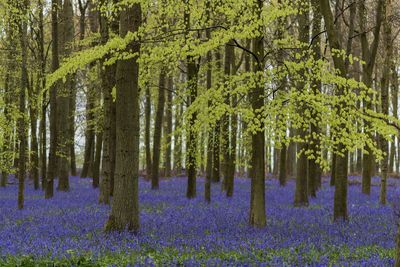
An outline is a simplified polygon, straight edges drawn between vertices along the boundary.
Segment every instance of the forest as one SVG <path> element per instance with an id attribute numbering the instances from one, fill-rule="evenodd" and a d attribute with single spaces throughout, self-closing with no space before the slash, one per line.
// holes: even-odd
<path id="1" fill-rule="evenodd" d="M 0 266 L 391 266 L 400 267 L 400 122 L 399 115 L 400 37 L 400 0 L 28 0 L 0 0 Z"/>

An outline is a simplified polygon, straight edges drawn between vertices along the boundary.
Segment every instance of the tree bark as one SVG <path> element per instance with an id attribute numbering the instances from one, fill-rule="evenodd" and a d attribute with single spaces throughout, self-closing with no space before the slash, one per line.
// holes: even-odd
<path id="1" fill-rule="evenodd" d="M 251 175 L 251 191 L 250 212 L 249 221 L 251 225 L 258 227 L 264 227 L 266 224 L 265 201 L 265 145 L 264 126 L 261 121 L 260 129 L 251 135 L 252 152 L 251 159 L 251 164 L 252 168 Z M 265 69 L 263 63 L 264 57 L 264 42 L 262 34 L 263 30 L 262 26 L 259 27 L 259 35 L 253 39 L 253 52 L 258 59 L 253 61 L 253 72 L 256 74 L 261 72 Z M 250 92 L 251 105 L 252 109 L 256 116 L 258 115 L 256 111 L 261 109 L 264 105 L 264 88 L 260 83 L 256 83 Z M 255 8 L 255 15 L 257 20 L 261 20 L 261 14 L 263 7 L 263 0 L 257 0 Z"/>
<path id="2" fill-rule="evenodd" d="M 115 185 L 111 213 L 105 228 L 108 231 L 119 231 L 128 230 L 137 233 L 139 229 L 139 202 L 138 195 L 139 149 L 140 134 L 139 111 L 139 65 L 136 56 L 129 59 L 122 60 L 118 60 L 116 74 L 116 154 Z M 137 3 L 130 6 L 125 6 L 122 10 L 120 16 L 120 37 L 125 37 L 128 32 L 137 32 L 141 24 L 142 18 L 141 5 Z M 140 42 L 134 41 L 128 45 L 127 50 L 136 53 L 140 53 Z"/>
<path id="3" fill-rule="evenodd" d="M 155 190 L 159 189 L 159 175 L 160 177 L 159 168 L 160 164 L 161 142 L 162 130 L 164 113 L 165 99 L 166 77 L 166 71 L 164 67 L 162 67 L 159 77 L 159 81 L 158 100 L 154 127 L 153 146 L 153 158 L 151 176 L 152 177 L 151 184 L 151 189 Z"/>
<path id="4" fill-rule="evenodd" d="M 45 198 L 48 199 L 53 197 L 54 193 L 54 179 L 57 173 L 57 156 L 56 154 L 58 141 L 57 132 L 57 91 L 58 83 L 55 83 L 50 89 L 50 146 L 48 168 L 46 178 L 47 179 L 45 193 Z M 52 59 L 51 68 L 54 73 L 59 67 L 59 58 L 58 35 L 58 0 L 52 0 L 51 5 L 51 21 L 52 51 Z"/>
<path id="5" fill-rule="evenodd" d="M 197 116 L 195 112 L 189 115 L 188 128 L 188 133 L 186 149 L 186 166 L 188 178 L 186 197 L 190 199 L 196 197 L 196 178 L 197 166 L 196 159 L 197 143 L 196 132 L 193 128 Z M 192 56 L 188 55 L 186 59 L 187 70 L 188 96 L 188 107 L 193 104 L 196 99 L 197 95 L 198 79 L 198 68 L 194 58 Z M 190 28 L 190 18 L 191 20 L 189 2 L 185 0 L 185 4 L 188 6 L 185 8 L 184 19 L 185 27 L 188 31 Z M 190 36 L 186 36 L 187 42 L 189 37 Z"/>
<path id="6" fill-rule="evenodd" d="M 335 189 L 334 200 L 334 220 L 348 220 L 347 205 L 347 178 L 348 152 L 345 147 L 343 143 L 339 143 L 337 150 L 343 152 L 343 155 L 336 155 L 336 162 Z M 324 18 L 327 33 L 330 47 L 331 50 L 340 50 L 342 49 L 337 28 L 335 28 L 333 15 L 330 7 L 329 0 L 320 0 L 320 6 L 321 12 Z M 342 77 L 347 77 L 345 60 L 340 57 L 333 56 L 333 60 L 335 68 L 339 71 L 339 75 Z M 344 93 L 343 88 L 339 88 L 338 94 L 341 95 Z M 338 112 L 340 112 L 341 106 L 338 107 Z"/>
<path id="7" fill-rule="evenodd" d="M 27 54 L 27 19 L 26 17 L 29 4 L 28 0 L 24 0 L 19 7 L 21 11 L 22 16 L 18 19 L 20 28 L 20 33 L 21 59 L 21 78 L 20 82 L 19 103 L 19 115 L 17 123 L 17 128 L 19 145 L 18 168 L 18 179 L 19 183 L 18 188 L 18 209 L 23 209 L 24 205 L 24 184 L 26 172 L 26 148 L 27 148 L 25 115 L 26 111 L 26 91 L 28 87 Z"/>
<path id="8" fill-rule="evenodd" d="M 99 203 L 108 205 L 110 202 L 111 191 L 113 187 L 115 163 L 115 104 L 112 98 L 112 91 L 115 84 L 115 79 L 116 65 L 104 65 L 104 60 L 100 63 L 105 67 L 100 69 L 102 70 L 101 80 L 103 95 L 103 143 L 102 164 L 100 186 Z M 99 17 L 99 24 L 102 44 L 106 44 L 109 39 L 109 31 L 111 30 L 117 33 L 119 25 L 115 19 L 109 21 L 107 16 L 105 14 L 101 13 Z M 101 8 L 104 5 L 106 0 L 103 0 L 99 3 Z"/>
<path id="9" fill-rule="evenodd" d="M 392 8 L 389 1 L 389 4 L 385 3 L 383 8 L 385 13 L 383 26 L 384 30 L 385 56 L 382 76 L 381 83 L 381 113 L 389 116 L 389 89 L 390 75 L 393 53 L 392 30 L 389 19 Z M 388 145 L 388 141 L 382 136 L 380 136 L 380 148 L 384 153 L 383 158 L 381 162 L 381 179 L 380 200 L 380 204 L 386 205 L 387 197 L 387 184 L 389 152 Z"/>
<path id="10" fill-rule="evenodd" d="M 359 4 L 359 23 L 361 32 L 360 36 L 362 51 L 362 59 L 367 63 L 363 66 L 362 77 L 362 81 L 368 88 L 372 88 L 372 77 L 377 54 L 377 50 L 379 45 L 380 34 L 380 30 L 382 22 L 382 9 L 384 0 L 379 0 L 377 4 L 376 15 L 376 24 L 374 30 L 374 37 L 373 41 L 371 45 L 368 44 L 366 25 L 367 25 L 366 18 L 367 17 L 366 12 L 365 2 L 361 1 Z M 367 152 L 363 153 L 363 158 L 362 165 L 363 163 L 362 178 L 362 193 L 369 195 L 371 190 L 371 182 L 373 163 L 373 159 L 372 150 L 368 145 L 363 149 Z M 368 121 L 364 121 L 364 130 L 369 134 L 369 138 L 373 138 L 372 130 L 371 125 Z M 364 104 L 367 109 L 371 109 L 373 105 L 369 102 Z"/>
<path id="11" fill-rule="evenodd" d="M 59 136 L 58 143 L 58 161 L 59 177 L 57 190 L 62 191 L 69 191 L 69 178 L 71 147 L 71 122 L 69 106 L 70 106 L 72 88 L 74 84 L 72 75 L 68 75 L 66 82 L 61 86 L 59 87 L 59 91 L 57 95 L 58 115 L 58 125 L 59 127 L 58 132 Z M 59 29 L 60 53 L 63 56 L 68 56 L 71 52 L 71 44 L 74 38 L 74 30 L 72 1 L 68 0 L 65 0 L 59 17 L 60 19 Z"/>
<path id="12" fill-rule="evenodd" d="M 173 97 L 172 93 L 173 87 L 173 80 L 172 76 L 169 76 L 167 80 L 167 85 L 168 89 L 166 93 L 167 95 L 166 109 L 165 113 L 166 119 L 166 126 L 165 128 L 166 130 L 164 134 L 166 142 L 165 158 L 164 162 L 165 174 L 166 177 L 170 177 L 172 174 L 172 125 L 173 121 L 172 120 L 172 112 L 173 104 L 172 106 Z"/>

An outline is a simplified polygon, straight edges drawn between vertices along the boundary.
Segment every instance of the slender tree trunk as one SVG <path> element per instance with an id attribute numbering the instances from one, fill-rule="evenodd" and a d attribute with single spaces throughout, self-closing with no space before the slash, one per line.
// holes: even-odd
<path id="1" fill-rule="evenodd" d="M 393 112 L 393 116 L 398 119 L 398 92 L 399 88 L 398 75 L 397 73 L 395 64 L 392 64 L 391 69 L 392 76 L 391 77 L 391 95 Z M 397 165 L 399 161 L 399 159 L 396 155 L 396 138 L 398 142 L 399 138 L 395 136 L 393 136 L 393 142 L 391 142 L 391 147 L 389 168 L 389 172 L 392 173 L 396 173 L 398 170 Z M 392 58 L 396 58 L 397 54 L 394 50 L 394 57 Z"/>
<path id="2" fill-rule="evenodd" d="M 159 84 L 158 99 L 156 115 L 154 127 L 153 148 L 153 158 L 151 176 L 152 177 L 151 184 L 151 188 L 156 191 L 159 187 L 159 175 L 160 177 L 159 168 L 160 163 L 161 145 L 161 139 L 163 126 L 164 109 L 165 103 L 166 73 L 166 69 L 162 68 L 160 73 L 159 80 Z"/>
<path id="3" fill-rule="evenodd" d="M 167 80 L 168 89 L 167 92 L 167 102 L 165 114 L 166 118 L 166 125 L 165 130 L 166 128 L 165 134 L 164 132 L 166 143 L 165 158 L 164 162 L 165 170 L 165 174 L 166 178 L 171 176 L 172 166 L 172 107 L 173 109 L 172 104 L 173 98 L 172 94 L 173 86 L 173 80 L 172 76 L 169 76 Z"/>
<path id="4" fill-rule="evenodd" d="M 308 160 L 305 152 L 308 148 L 308 144 L 304 141 L 300 141 L 302 142 L 297 143 L 297 154 L 299 154 L 296 175 L 296 185 L 294 203 L 295 206 L 304 206 L 308 205 L 307 178 L 307 165 Z M 309 39 L 309 30 L 310 26 L 309 17 L 309 12 L 303 11 L 298 14 L 299 26 L 299 39 L 301 43 L 308 43 Z M 307 108 L 306 103 L 302 102 L 297 104 L 298 106 L 298 113 L 302 116 Z M 302 127 L 296 130 L 300 138 L 304 140 L 307 134 L 307 130 Z M 305 82 L 299 82 L 298 87 L 298 91 L 302 92 L 304 90 Z M 301 4 L 306 4 L 306 1 L 302 1 Z"/>
<path id="5" fill-rule="evenodd" d="M 71 120 L 70 115 L 71 113 L 69 109 L 70 105 L 71 93 L 73 89 L 74 82 L 73 81 L 73 76 L 69 75 L 66 82 L 58 88 L 61 89 L 57 95 L 58 115 L 58 132 L 59 136 L 58 143 L 58 159 L 59 177 L 57 190 L 62 191 L 69 191 L 69 178 L 71 147 Z M 71 52 L 70 45 L 74 38 L 74 27 L 73 16 L 74 18 L 72 3 L 70 0 L 65 0 L 60 15 L 60 21 L 59 30 L 60 42 L 59 53 L 63 56 L 68 56 Z"/>
<path id="6" fill-rule="evenodd" d="M 347 174 L 348 154 L 343 143 L 339 143 L 337 149 L 345 154 L 343 155 L 336 155 L 336 169 L 334 203 L 334 220 L 347 220 L 348 216 L 347 209 Z M 337 28 L 335 28 L 333 15 L 330 7 L 329 0 L 320 0 L 320 6 L 321 12 L 324 18 L 330 46 L 331 50 L 335 49 L 338 50 L 342 49 Z M 342 57 L 333 56 L 333 59 L 335 67 L 339 72 L 339 76 L 346 77 L 346 67 L 345 61 Z M 343 95 L 343 89 L 339 87 L 339 95 Z M 340 111 L 340 105 L 339 108 L 339 113 Z"/>
<path id="7" fill-rule="evenodd" d="M 205 199 L 207 203 L 211 203 L 211 186 L 213 166 L 213 154 L 214 130 L 211 126 L 209 130 L 208 128 L 207 156 L 206 169 L 205 186 L 204 190 L 205 194 Z M 210 90 L 212 86 L 212 73 L 213 69 L 212 64 L 212 53 L 213 52 L 209 51 L 206 58 L 207 62 L 206 83 L 207 90 Z M 210 2 L 208 1 L 206 6 L 207 10 L 207 19 L 209 19 L 210 13 Z M 211 31 L 206 29 L 206 35 L 207 39 L 211 39 Z M 211 106 L 211 102 L 209 102 L 208 105 Z"/>
<path id="8" fill-rule="evenodd" d="M 58 83 L 55 83 L 50 89 L 50 139 L 49 164 L 46 177 L 47 181 L 46 183 L 45 196 L 46 199 L 52 198 L 54 193 L 54 179 L 57 173 L 57 156 L 56 154 L 58 141 L 57 134 L 57 91 Z M 52 38 L 52 61 L 51 68 L 54 73 L 59 67 L 58 28 L 58 0 L 52 0 L 51 5 L 51 20 L 52 28 L 51 32 Z"/>
<path id="9" fill-rule="evenodd" d="M 26 153 L 27 143 L 25 118 L 26 108 L 26 92 L 28 85 L 27 57 L 27 47 L 27 20 L 26 16 L 29 3 L 27 0 L 24 0 L 21 4 L 21 13 L 24 17 L 20 18 L 20 28 L 21 62 L 21 80 L 19 96 L 19 116 L 17 126 L 19 146 L 18 167 L 18 179 L 19 183 L 18 190 L 18 209 L 23 209 L 24 205 L 24 184 L 26 172 Z"/>
<path id="10" fill-rule="evenodd" d="M 40 140 L 40 165 L 41 185 L 43 191 L 46 185 L 47 159 L 47 131 L 46 122 L 47 100 L 47 94 L 48 93 L 44 92 L 42 97 L 41 108 L 41 114 L 39 130 Z M 38 0 L 38 13 L 39 20 L 38 24 L 39 32 L 38 39 L 39 49 L 38 53 L 39 53 L 40 68 L 38 81 L 41 85 L 41 89 L 45 88 L 46 81 L 45 76 L 46 67 L 44 45 L 44 13 L 43 0 Z"/>
<path id="11" fill-rule="evenodd" d="M 196 160 L 197 142 L 196 137 L 197 137 L 195 129 L 193 129 L 196 118 L 196 114 L 195 112 L 189 115 L 188 128 L 188 133 L 186 149 L 186 166 L 188 178 L 186 197 L 190 199 L 196 197 L 196 175 L 197 165 Z M 186 60 L 187 68 L 187 73 L 188 93 L 189 97 L 188 102 L 188 108 L 196 100 L 197 94 L 198 72 L 198 68 L 194 58 L 189 55 Z M 190 30 L 190 18 L 191 20 L 190 12 L 190 8 L 188 0 L 184 0 L 187 7 L 185 10 L 184 17 L 185 28 Z"/>
<path id="12" fill-rule="evenodd" d="M 149 180 L 151 176 L 152 163 L 151 154 L 151 146 L 150 142 L 151 130 L 151 101 L 150 88 L 147 84 L 146 89 L 145 96 L 146 100 L 145 105 L 145 147 L 146 167 L 146 175 Z"/>
<path id="13" fill-rule="evenodd" d="M 93 173 L 92 186 L 94 188 L 98 188 L 99 186 L 100 180 L 100 167 L 102 151 L 103 143 L 103 132 L 101 131 L 96 134 L 96 144 L 95 155 L 93 164 L 93 168 L 92 173 Z"/>
<path id="14" fill-rule="evenodd" d="M 314 41 L 312 48 L 313 54 L 315 60 L 320 60 L 321 56 L 321 46 L 319 34 L 321 31 L 321 19 L 322 19 L 318 1 L 316 0 L 312 0 L 313 19 L 312 34 Z M 319 166 L 315 159 L 308 159 L 308 194 L 312 197 L 316 197 L 316 192 L 319 187 L 318 184 L 321 177 L 320 176 Z M 309 146 L 310 150 L 312 150 L 314 155 L 317 156 L 320 152 L 320 146 L 318 138 L 313 138 L 319 134 L 320 130 L 316 123 L 311 123 L 310 128 L 312 139 Z M 312 86 L 313 94 L 316 95 L 320 94 L 321 90 L 321 82 L 314 79 Z"/>
<path id="15" fill-rule="evenodd" d="M 251 225 L 258 227 L 264 227 L 266 224 L 265 201 L 265 143 L 264 126 L 261 122 L 260 128 L 257 132 L 252 134 L 252 149 L 251 164 L 252 168 L 251 175 L 252 180 L 251 185 L 250 218 L 249 221 Z M 257 36 L 253 40 L 253 53 L 257 56 L 257 60 L 253 61 L 253 72 L 256 74 L 263 72 L 264 68 L 263 62 L 264 56 L 264 40 L 262 36 Z M 254 88 L 250 92 L 251 105 L 253 112 L 261 109 L 264 105 L 264 88 L 260 83 L 256 83 Z M 255 12 L 257 19 L 261 19 L 261 14 L 263 7 L 263 0 L 257 0 L 255 10 Z M 262 25 L 259 30 L 259 35 L 263 32 Z"/>
<path id="16" fill-rule="evenodd" d="M 279 180 L 280 186 L 284 186 L 286 185 L 287 177 L 286 163 L 287 157 L 287 148 L 286 144 L 282 144 L 282 146 L 280 150 L 279 163 Z"/>
<path id="17" fill-rule="evenodd" d="M 103 95 L 103 119 L 104 117 L 103 126 L 103 146 L 102 161 L 99 202 L 107 205 L 110 204 L 111 189 L 113 188 L 113 178 L 115 163 L 115 104 L 112 98 L 112 91 L 115 84 L 115 79 L 116 65 L 105 65 L 101 70 L 102 72 L 101 79 Z M 101 43 L 104 44 L 109 40 L 109 34 L 110 28 L 115 31 L 118 26 L 117 20 L 109 21 L 107 16 L 101 12 L 99 20 L 101 39 Z M 106 0 L 103 0 L 99 3 L 100 7 L 104 6 Z M 104 66 L 104 61 L 100 63 Z"/>
<path id="18" fill-rule="evenodd" d="M 214 129 L 213 138 L 213 157 L 212 178 L 212 183 L 216 183 L 220 182 L 221 165 L 220 154 L 220 147 L 221 141 L 220 143 L 221 135 L 221 122 L 218 120 L 215 125 L 213 131 Z M 217 50 L 215 54 L 216 66 L 217 71 L 221 70 L 222 65 L 221 62 L 221 54 L 219 50 Z"/>
<path id="19" fill-rule="evenodd" d="M 121 60 L 117 61 L 116 82 L 116 130 L 116 155 L 115 186 L 111 212 L 110 216 L 106 225 L 106 231 L 122 231 L 126 229 L 135 233 L 139 230 L 139 201 L 138 197 L 139 153 L 140 129 L 139 116 L 139 87 L 138 83 L 139 77 L 139 66 L 136 56 L 129 59 Z M 122 9 L 120 17 L 120 37 L 125 37 L 128 32 L 137 32 L 142 20 L 141 9 L 140 4 L 136 3 L 128 7 L 126 6 Z M 140 52 L 140 42 L 133 42 L 127 46 L 127 50 L 136 53 Z"/>
<path id="20" fill-rule="evenodd" d="M 381 113 L 389 116 L 389 89 L 390 75 L 393 53 L 392 31 L 391 26 L 389 19 L 390 14 L 392 9 L 391 5 L 385 3 L 384 8 L 385 15 L 383 29 L 384 27 L 384 32 L 385 54 L 383 70 L 381 82 Z M 382 205 L 386 205 L 387 191 L 388 162 L 389 149 L 388 148 L 388 143 L 383 136 L 380 136 L 380 147 L 384 154 L 383 158 L 381 162 L 381 179 L 380 202 Z"/>
<path id="21" fill-rule="evenodd" d="M 359 4 L 359 17 L 360 29 L 361 33 L 360 35 L 362 50 L 362 59 L 367 63 L 363 66 L 362 79 L 363 83 L 369 88 L 371 88 L 373 82 L 372 78 L 379 42 L 380 31 L 382 20 L 382 7 L 385 0 L 379 0 L 376 11 L 376 24 L 374 30 L 374 37 L 373 42 L 370 46 L 367 39 L 366 20 L 366 3 L 362 1 Z M 368 145 L 365 148 L 366 153 L 363 154 L 363 158 L 362 185 L 362 193 L 369 195 L 371 190 L 371 182 L 373 163 L 373 159 L 372 150 Z M 364 131 L 369 134 L 369 138 L 373 138 L 373 130 L 371 125 L 368 121 L 364 121 Z M 363 105 L 368 109 L 371 109 L 372 107 L 371 101 Z"/>
<path id="22" fill-rule="evenodd" d="M 29 101 L 30 105 L 29 109 L 30 117 L 31 139 L 30 144 L 31 148 L 30 159 L 31 162 L 30 167 L 30 174 L 33 179 L 34 183 L 34 190 L 38 190 L 40 186 L 39 181 L 39 157 L 37 132 L 38 104 L 36 101 L 38 94 L 40 90 L 40 80 L 38 79 L 37 85 L 34 92 L 33 90 L 33 86 L 27 90 L 31 91 L 30 92 Z"/>
<path id="23" fill-rule="evenodd" d="M 182 170 L 182 135 L 180 131 L 179 130 L 181 126 L 180 123 L 183 111 L 183 105 L 184 104 L 180 103 L 176 105 L 175 114 L 175 124 L 174 129 L 175 127 L 174 146 L 174 170 L 176 174 L 180 174 Z"/>

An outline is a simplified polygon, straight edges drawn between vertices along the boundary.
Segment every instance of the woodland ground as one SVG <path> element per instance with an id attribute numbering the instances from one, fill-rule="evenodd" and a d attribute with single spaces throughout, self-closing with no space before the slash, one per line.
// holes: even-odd
<path id="1" fill-rule="evenodd" d="M 98 190 L 92 189 L 91 180 L 71 177 L 71 191 L 67 193 L 56 192 L 54 199 L 44 200 L 42 191 L 34 191 L 31 185 L 27 185 L 25 209 L 18 212 L 16 203 L 17 189 L 16 183 L 0 190 L 0 266 L 45 266 L 54 262 L 58 266 L 150 266 L 154 265 L 174 266 L 178 265 L 191 266 L 329 266 L 392 266 L 394 261 L 395 215 L 398 208 L 392 203 L 400 203 L 400 180 L 389 179 L 388 194 L 389 205 L 383 207 L 378 204 L 379 188 L 379 179 L 374 177 L 371 197 L 360 194 L 359 177 L 350 177 L 348 200 L 350 219 L 348 223 L 332 223 L 334 189 L 325 181 L 316 198 L 311 200 L 308 208 L 293 208 L 294 181 L 290 181 L 286 187 L 281 188 L 275 179 L 267 179 L 267 228 L 258 230 L 247 225 L 249 204 L 250 180 L 236 178 L 234 198 L 228 199 L 222 195 L 218 183 L 212 186 L 212 203 L 208 206 L 203 199 L 203 179 L 198 180 L 198 197 L 192 201 L 185 198 L 186 178 L 174 178 L 160 182 L 160 191 L 151 191 L 148 182 L 140 181 L 141 231 L 137 237 L 127 233 L 105 235 L 102 230 L 110 210 L 107 206 L 97 204 Z"/>

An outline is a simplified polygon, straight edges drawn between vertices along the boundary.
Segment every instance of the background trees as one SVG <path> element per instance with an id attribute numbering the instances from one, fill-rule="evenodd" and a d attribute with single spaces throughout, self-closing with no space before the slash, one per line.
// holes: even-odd
<path id="1" fill-rule="evenodd" d="M 40 177 L 46 198 L 52 198 L 54 179 L 58 181 L 57 190 L 69 191 L 69 174 L 75 175 L 77 165 L 81 177 L 92 177 L 94 187 L 100 186 L 99 203 L 112 204 L 112 211 L 107 226 L 107 230 L 139 230 L 137 177 L 144 175 L 152 180 L 152 189 L 158 189 L 160 178 L 176 175 L 187 175 L 187 199 L 196 198 L 196 177 L 206 175 L 205 200 L 211 201 L 211 184 L 220 182 L 228 197 L 235 195 L 234 178 L 240 175 L 251 178 L 249 224 L 259 227 L 266 226 L 265 199 L 265 179 L 270 172 L 278 176 L 283 187 L 290 178 L 296 178 L 295 206 L 307 206 L 309 196 L 316 197 L 321 183 L 321 173 L 330 174 L 335 188 L 334 219 L 347 220 L 347 177 L 349 172 L 363 172 L 363 193 L 369 194 L 374 160 L 379 162 L 376 173 L 381 176 L 381 204 L 386 204 L 386 176 L 398 172 L 399 147 L 397 135 L 399 127 L 398 114 L 398 4 L 388 0 L 352 2 L 347 0 L 327 1 L 266 2 L 259 0 L 234 1 L 189 0 L 181 1 L 136 1 L 134 5 L 126 1 L 79 1 L 69 0 L 48 2 L 36 0 L 29 4 L 3 0 L 0 41 L 1 65 L 0 127 L 1 186 L 6 186 L 9 174 L 17 173 L 19 178 L 19 207 L 22 208 L 26 168 L 37 189 Z"/>

